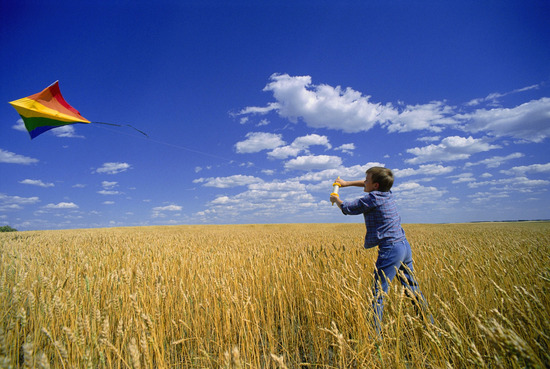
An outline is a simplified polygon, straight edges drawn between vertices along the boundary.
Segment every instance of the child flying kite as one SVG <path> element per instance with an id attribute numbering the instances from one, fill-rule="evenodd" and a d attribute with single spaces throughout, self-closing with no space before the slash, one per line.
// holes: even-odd
<path id="1" fill-rule="evenodd" d="M 341 201 L 336 190 L 331 194 L 330 201 L 337 204 L 344 215 L 354 215 L 363 214 L 367 231 L 364 243 L 366 249 L 378 246 L 378 255 L 374 277 L 373 295 L 374 325 L 376 332 L 380 336 L 383 313 L 383 300 L 388 291 L 389 284 L 395 276 L 403 285 L 408 296 L 414 297 L 423 312 L 428 314 L 426 301 L 413 274 L 413 262 L 411 248 L 406 238 L 405 233 L 401 225 L 401 219 L 396 207 L 392 192 L 390 190 L 393 184 L 393 174 L 390 169 L 381 167 L 372 167 L 366 171 L 366 180 L 346 181 L 339 178 L 334 183 L 335 187 L 347 187 L 352 186 L 363 187 L 367 195 L 361 198 L 348 202 Z M 429 318 L 433 324 L 433 318 L 430 314 Z"/>

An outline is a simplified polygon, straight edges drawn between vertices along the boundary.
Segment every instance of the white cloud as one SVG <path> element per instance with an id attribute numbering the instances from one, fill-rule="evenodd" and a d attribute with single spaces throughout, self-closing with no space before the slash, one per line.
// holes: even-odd
<path id="1" fill-rule="evenodd" d="M 263 150 L 269 150 L 286 144 L 282 139 L 280 134 L 276 134 L 263 132 L 249 132 L 246 136 L 246 140 L 242 141 L 236 143 L 235 146 L 237 153 L 254 153 L 259 152 Z"/>
<path id="2" fill-rule="evenodd" d="M 447 177 L 450 178 L 457 178 L 452 181 L 453 184 L 463 183 L 476 181 L 475 180 L 475 179 L 472 172 L 467 172 L 465 173 L 460 174 L 456 175 Z"/>
<path id="3" fill-rule="evenodd" d="M 276 148 L 270 152 L 268 154 L 269 157 L 277 159 L 286 159 L 290 157 L 296 157 L 302 150 L 302 149 L 295 147 L 288 145 L 290 146 L 285 146 Z"/>
<path id="4" fill-rule="evenodd" d="M 415 158 L 404 160 L 407 162 L 413 164 L 435 161 L 446 161 L 463 160 L 468 158 L 473 154 L 486 151 L 493 149 L 500 148 L 498 145 L 492 145 L 483 141 L 482 139 L 475 139 L 472 137 L 465 138 L 457 136 L 451 136 L 443 139 L 439 145 L 432 144 L 424 147 L 418 147 L 405 150 L 409 153 L 415 155 Z"/>
<path id="5" fill-rule="evenodd" d="M 103 195 L 117 195 L 121 193 L 121 192 L 114 190 L 101 190 L 96 193 Z"/>
<path id="6" fill-rule="evenodd" d="M 171 204 L 173 205 L 162 206 L 153 208 L 153 211 L 180 211 L 182 210 L 182 206 Z"/>
<path id="7" fill-rule="evenodd" d="M 351 88 L 342 89 L 340 86 L 334 87 L 327 85 L 313 85 L 310 76 L 301 76 L 293 77 L 286 74 L 272 74 L 270 83 L 265 87 L 263 91 L 271 91 L 277 102 L 271 103 L 266 108 L 248 107 L 242 110 L 239 114 L 266 113 L 274 110 L 282 117 L 287 118 L 293 122 L 303 119 L 308 126 L 316 128 L 325 128 L 342 130 L 346 132 L 353 132 L 368 131 L 377 123 L 384 122 L 398 114 L 390 105 L 384 105 L 369 102 L 370 96 L 365 96 Z"/>
<path id="8" fill-rule="evenodd" d="M 102 195 L 116 195 L 121 194 L 123 193 L 113 189 L 118 185 L 118 182 L 114 181 L 102 181 L 101 186 L 102 184 L 103 189 L 97 192 Z"/>
<path id="9" fill-rule="evenodd" d="M 118 174 L 119 173 L 124 172 L 131 168 L 130 164 L 122 162 L 108 162 L 101 165 L 103 166 L 95 170 L 96 173 L 114 174 Z"/>
<path id="10" fill-rule="evenodd" d="M 550 162 L 545 164 L 534 164 L 526 166 L 517 166 L 512 168 L 508 170 L 501 170 L 500 172 L 507 175 L 512 175 L 523 176 L 527 173 L 550 173 Z"/>
<path id="11" fill-rule="evenodd" d="M 74 138 L 82 138 L 85 137 L 81 135 L 77 135 L 75 130 L 73 126 L 71 125 L 64 125 L 50 130 L 51 133 L 57 137 Z"/>
<path id="12" fill-rule="evenodd" d="M 479 182 L 472 182 L 468 184 L 468 187 L 473 188 L 483 187 L 490 186 L 504 186 L 499 189 L 512 190 L 522 192 L 530 192 L 529 188 L 534 187 L 538 187 L 550 185 L 550 181 L 546 180 L 533 180 L 523 176 L 519 176 L 521 177 L 516 177 L 501 179 Z"/>
<path id="13" fill-rule="evenodd" d="M 475 163 L 466 163 L 464 167 L 468 167 L 483 164 L 481 165 L 486 165 L 487 168 L 495 168 L 499 166 L 506 161 L 514 159 L 523 157 L 525 155 L 524 154 L 518 152 L 514 153 L 513 153 L 506 156 L 496 156 L 486 159 L 480 161 Z"/>
<path id="14" fill-rule="evenodd" d="M 240 193 L 233 196 L 223 195 L 218 196 L 213 200 L 207 204 L 207 209 L 196 214 L 197 217 L 208 217 L 210 221 L 224 221 L 243 222 L 274 221 L 282 216 L 287 217 L 291 214 L 298 214 L 301 209 L 311 209 L 319 204 L 312 195 L 308 193 L 304 185 L 295 180 L 266 182 L 251 184 L 246 191 Z M 324 208 L 329 209 L 326 203 Z M 299 219 L 304 219 L 301 215 Z"/>
<path id="15" fill-rule="evenodd" d="M 490 94 L 484 98 L 477 98 L 472 100 L 465 104 L 468 106 L 473 106 L 478 105 L 483 102 L 489 102 L 492 104 L 497 104 L 499 98 L 512 94 L 520 92 L 522 92 L 539 88 L 539 87 L 538 83 L 537 85 L 533 85 L 522 88 L 516 89 L 512 91 L 503 93 L 492 93 Z"/>
<path id="16" fill-rule="evenodd" d="M 407 132 L 415 130 L 429 130 L 439 132 L 442 130 L 441 126 L 451 125 L 455 125 L 459 122 L 452 116 L 454 111 L 452 107 L 446 105 L 442 102 L 436 101 L 431 103 L 412 106 L 408 106 L 401 112 L 387 123 L 381 124 L 387 128 L 389 132 Z"/>
<path id="17" fill-rule="evenodd" d="M 335 149 L 335 150 L 340 151 L 342 151 L 342 153 L 346 153 L 350 155 L 353 155 L 353 152 L 356 148 L 354 143 L 347 143 L 349 144 L 344 144 L 336 148 Z"/>
<path id="18" fill-rule="evenodd" d="M 416 182 L 407 182 L 393 187 L 392 190 L 395 194 L 398 204 L 404 207 L 411 206 L 416 208 L 420 204 L 426 205 L 431 204 L 439 204 L 441 198 L 447 191 L 439 189 L 433 186 L 423 186 Z"/>
<path id="19" fill-rule="evenodd" d="M 15 210 L 22 209 L 22 205 L 27 205 L 36 203 L 40 201 L 38 197 L 31 197 L 27 198 L 18 196 L 10 196 L 0 193 L 0 211 Z"/>
<path id="20" fill-rule="evenodd" d="M 533 100 L 513 108 L 497 108 L 489 110 L 483 109 L 479 109 L 472 113 L 458 116 L 461 119 L 467 122 L 464 126 L 465 130 L 471 132 L 487 132 L 497 137 L 509 137 L 537 143 L 541 142 L 550 135 L 550 98 L 545 97 L 538 100 Z"/>
<path id="21" fill-rule="evenodd" d="M 39 162 L 39 160 L 21 155 L 16 154 L 2 149 L 0 149 L 0 163 L 22 164 L 25 165 L 33 164 Z"/>
<path id="22" fill-rule="evenodd" d="M 477 204 L 493 202 L 497 201 L 500 199 L 507 198 L 511 197 L 507 191 L 497 192 L 493 192 L 478 192 L 467 196 L 472 199 L 472 203 Z"/>
<path id="23" fill-rule="evenodd" d="M 311 170 L 336 168 L 340 166 L 342 162 L 341 158 L 336 156 L 320 155 L 317 156 L 313 155 L 309 155 L 305 156 L 300 156 L 296 158 L 292 159 L 285 163 L 285 169 L 292 170 L 302 170 L 307 171 Z"/>
<path id="24" fill-rule="evenodd" d="M 28 132 L 26 128 L 23 120 L 22 119 L 18 119 L 15 125 L 12 126 L 12 128 L 18 131 L 27 132 Z"/>
<path id="25" fill-rule="evenodd" d="M 77 209 L 78 207 L 75 203 L 71 202 L 61 202 L 57 204 L 50 203 L 43 208 L 50 209 Z"/>
<path id="26" fill-rule="evenodd" d="M 26 179 L 21 181 L 18 183 L 32 185 L 42 187 L 46 187 L 44 188 L 50 187 L 54 187 L 54 184 L 52 183 L 46 183 L 41 180 L 38 180 Z"/>
<path id="27" fill-rule="evenodd" d="M 116 186 L 118 182 L 114 181 L 113 182 L 107 181 L 102 181 L 102 187 L 105 189 L 110 189 Z"/>
<path id="28" fill-rule="evenodd" d="M 427 142 L 433 142 L 438 141 L 440 140 L 440 136 L 424 136 L 426 137 L 421 137 L 417 138 L 418 141 Z"/>
<path id="29" fill-rule="evenodd" d="M 394 169 L 393 171 L 395 176 L 400 178 L 409 176 L 418 175 L 430 176 L 435 175 L 440 175 L 447 174 L 453 171 L 455 167 L 449 166 L 445 166 L 433 164 L 428 164 L 424 165 L 420 165 L 418 169 L 407 168 L 405 169 Z"/>
<path id="30" fill-rule="evenodd" d="M 152 217 L 155 218 L 163 217 L 166 215 L 162 212 L 177 212 L 182 210 L 182 206 L 171 204 L 171 205 L 155 207 L 152 210 Z"/>
<path id="31" fill-rule="evenodd" d="M 297 156 L 299 153 L 304 152 L 309 153 L 309 147 L 316 145 L 321 146 L 325 146 L 328 150 L 332 147 L 329 142 L 328 138 L 326 136 L 322 136 L 315 134 L 309 134 L 311 135 L 302 136 L 297 138 L 289 145 L 275 148 L 274 150 L 268 153 L 268 156 L 273 158 L 280 159 L 285 159 L 292 156 Z"/>
<path id="32" fill-rule="evenodd" d="M 245 186 L 255 183 L 260 183 L 264 181 L 258 177 L 243 175 L 232 175 L 234 176 L 222 177 L 200 178 L 193 181 L 195 183 L 204 183 L 204 187 L 228 188 L 232 187 Z"/>

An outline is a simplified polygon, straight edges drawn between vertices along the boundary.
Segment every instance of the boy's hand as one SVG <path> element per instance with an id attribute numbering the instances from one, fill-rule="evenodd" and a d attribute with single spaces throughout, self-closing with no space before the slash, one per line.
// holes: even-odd
<path id="1" fill-rule="evenodd" d="M 332 195 L 331 194 L 330 199 L 331 203 L 335 203 L 340 207 L 343 202 L 339 197 L 340 196 Z"/>
<path id="2" fill-rule="evenodd" d="M 346 187 L 348 186 L 348 182 L 340 178 L 338 178 L 333 182 L 336 183 L 337 183 L 341 185 L 341 187 Z"/>

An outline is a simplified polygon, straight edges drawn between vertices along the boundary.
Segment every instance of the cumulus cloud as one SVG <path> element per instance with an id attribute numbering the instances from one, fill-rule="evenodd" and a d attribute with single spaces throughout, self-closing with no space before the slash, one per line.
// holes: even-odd
<path id="1" fill-rule="evenodd" d="M 459 118 L 465 121 L 464 130 L 471 132 L 487 132 L 497 137 L 504 137 L 508 136 L 514 138 L 537 143 L 541 142 L 550 135 L 550 98 L 545 97 L 538 100 L 533 100 L 513 108 L 479 109 L 472 113 L 460 115 Z"/>
<path id="2" fill-rule="evenodd" d="M 322 155 L 314 156 L 316 155 L 308 155 L 304 156 L 300 156 L 296 158 L 292 159 L 285 163 L 284 167 L 288 170 L 301 170 L 305 171 L 314 170 L 335 168 L 339 167 L 342 163 L 342 159 L 336 156 Z"/>
<path id="3" fill-rule="evenodd" d="M 484 165 L 488 168 L 495 168 L 507 161 L 510 160 L 523 157 L 525 155 L 524 154 L 517 152 L 504 156 L 496 156 L 482 160 L 478 162 L 474 163 L 466 163 L 465 166 L 468 167 L 478 165 Z"/>
<path id="4" fill-rule="evenodd" d="M 287 74 L 273 74 L 264 90 L 272 93 L 276 101 L 270 103 L 265 107 L 247 107 L 236 115 L 277 113 L 281 117 L 295 123 L 302 119 L 309 127 L 333 129 L 351 133 L 368 131 L 377 124 L 385 128 L 390 132 L 409 132 L 415 130 L 422 130 L 440 132 L 448 127 L 461 129 L 470 133 L 484 132 L 496 137 L 510 137 L 531 142 L 541 142 L 550 135 L 550 98 L 535 100 L 510 108 L 479 109 L 464 113 L 482 102 L 493 101 L 509 94 L 538 88 L 538 84 L 506 93 L 493 93 L 484 98 L 472 100 L 459 108 L 449 105 L 444 101 L 433 101 L 425 104 L 409 105 L 398 103 L 396 107 L 390 103 L 371 102 L 371 97 L 349 87 L 344 89 L 339 86 L 334 87 L 324 84 L 314 85 L 310 76 L 291 76 Z M 426 137 L 420 140 L 429 141 L 434 137 Z"/>
<path id="5" fill-rule="evenodd" d="M 95 170 L 96 173 L 114 174 L 118 174 L 119 173 L 124 172 L 131 168 L 130 164 L 122 162 L 108 162 L 101 165 L 103 166 Z"/>
<path id="6" fill-rule="evenodd" d="M 438 132 L 442 131 L 442 126 L 453 125 L 457 124 L 458 120 L 453 117 L 454 112 L 454 108 L 438 101 L 434 101 L 427 104 L 421 104 L 413 106 L 409 105 L 401 112 L 386 123 L 381 124 L 387 128 L 389 132 L 407 132 L 415 130 L 428 130 Z"/>
<path id="7" fill-rule="evenodd" d="M 498 179 L 488 181 L 476 182 L 472 182 L 468 184 L 468 187 L 473 188 L 491 186 L 494 188 L 498 188 L 502 190 L 512 190 L 522 192 L 530 192 L 532 187 L 537 187 L 548 186 L 550 183 L 550 181 L 546 180 L 536 180 L 530 179 L 524 176 L 514 177 L 510 178 Z"/>
<path id="8" fill-rule="evenodd" d="M 96 193 L 103 195 L 116 195 L 120 194 L 120 192 L 115 190 L 101 190 Z"/>
<path id="9" fill-rule="evenodd" d="M 26 179 L 21 181 L 18 183 L 32 185 L 46 188 L 49 187 L 54 187 L 54 184 L 52 183 L 46 183 L 41 180 Z"/>
<path id="10" fill-rule="evenodd" d="M 287 180 L 285 181 L 278 181 L 258 183 L 249 185 L 247 190 L 233 196 L 222 195 L 218 196 L 207 204 L 207 209 L 201 212 L 197 213 L 197 216 L 207 216 L 212 219 L 219 219 L 220 214 L 224 214 L 222 220 L 226 222 L 229 220 L 242 222 L 247 221 L 257 222 L 261 219 L 266 220 L 273 220 L 282 215 L 296 214 L 300 208 L 311 208 L 316 206 L 317 202 L 313 196 L 307 192 L 305 185 L 295 180 Z"/>
<path id="11" fill-rule="evenodd" d="M 1 149 L 0 150 L 0 163 L 22 164 L 25 165 L 33 164 L 39 162 L 39 160 L 21 155 L 8 151 Z"/>
<path id="12" fill-rule="evenodd" d="M 114 181 L 102 181 L 102 187 L 106 189 L 109 189 L 117 186 L 118 182 Z"/>
<path id="13" fill-rule="evenodd" d="M 325 146 L 328 150 L 332 147 L 327 137 L 315 134 L 309 134 L 311 135 L 302 136 L 297 138 L 289 145 L 275 148 L 274 150 L 268 153 L 268 156 L 273 158 L 280 159 L 285 159 L 289 157 L 294 157 L 303 152 L 309 153 L 309 147 L 316 145 L 321 146 Z"/>
<path id="14" fill-rule="evenodd" d="M 72 138 L 83 138 L 84 136 L 76 134 L 76 132 L 75 128 L 71 125 L 63 125 L 65 126 L 60 126 L 50 130 L 51 133 L 57 137 Z"/>
<path id="15" fill-rule="evenodd" d="M 226 188 L 242 186 L 246 186 L 255 183 L 260 183 L 264 181 L 258 177 L 243 175 L 231 175 L 233 176 L 223 177 L 200 178 L 193 181 L 195 183 L 204 183 L 203 186 L 208 187 L 222 188 Z"/>
<path id="16" fill-rule="evenodd" d="M 178 212 L 182 210 L 182 206 L 171 204 L 171 205 L 155 207 L 152 210 L 152 217 L 154 218 L 163 217 L 165 216 L 164 212 Z"/>
<path id="17" fill-rule="evenodd" d="M 327 85 L 313 85 L 311 76 L 290 76 L 286 74 L 272 74 L 270 83 L 265 87 L 263 91 L 271 91 L 276 101 L 264 108 L 248 107 L 242 110 L 239 114 L 264 113 L 275 111 L 282 117 L 296 123 L 300 118 L 309 126 L 315 128 L 325 128 L 342 130 L 346 132 L 353 132 L 368 131 L 377 123 L 385 122 L 398 114 L 390 104 L 386 105 L 370 102 L 370 96 L 365 96 L 351 88 L 342 89 L 340 86 L 334 87 Z"/>
<path id="18" fill-rule="evenodd" d="M 524 166 L 517 166 L 512 168 L 508 170 L 501 170 L 500 172 L 507 175 L 512 175 L 523 176 L 528 173 L 550 173 L 550 162 L 545 164 L 535 164 Z"/>
<path id="19" fill-rule="evenodd" d="M 441 198 L 447 191 L 438 189 L 437 187 L 431 186 L 424 186 L 416 182 L 407 182 L 393 187 L 391 191 L 395 193 L 398 203 L 402 206 L 411 206 L 416 207 L 420 204 L 426 205 L 439 203 Z"/>
<path id="20" fill-rule="evenodd" d="M 1 193 L 0 194 L 0 211 L 14 210 L 18 210 L 22 209 L 22 205 L 27 205 L 36 203 L 40 201 L 38 197 L 28 197 L 28 198 L 17 196 L 11 196 Z"/>
<path id="21" fill-rule="evenodd" d="M 249 132 L 246 136 L 246 140 L 235 143 L 236 153 L 254 153 L 259 152 L 263 150 L 270 150 L 286 144 L 282 139 L 281 135 L 277 134 L 262 132 Z"/>
<path id="22" fill-rule="evenodd" d="M 114 181 L 102 181 L 102 185 L 103 189 L 97 192 L 102 195 L 117 195 L 122 193 L 114 189 L 118 184 L 118 182 Z"/>
<path id="23" fill-rule="evenodd" d="M 509 193 L 506 191 L 493 192 L 495 191 L 491 192 L 477 192 L 468 196 L 471 200 L 473 204 L 479 204 L 493 202 L 497 200 L 510 197 Z"/>
<path id="24" fill-rule="evenodd" d="M 342 153 L 346 153 L 350 155 L 353 155 L 353 152 L 356 148 L 354 143 L 347 143 L 349 144 L 344 144 L 336 148 L 333 150 L 342 151 Z"/>
<path id="25" fill-rule="evenodd" d="M 418 141 L 427 142 L 433 142 L 438 141 L 440 140 L 440 136 L 425 136 L 417 138 Z"/>
<path id="26" fill-rule="evenodd" d="M 459 175 L 450 176 L 447 178 L 454 178 L 452 182 L 454 184 L 470 182 L 476 181 L 475 180 L 473 173 L 469 172 L 465 172 L 467 173 L 457 174 Z"/>
<path id="27" fill-rule="evenodd" d="M 454 170 L 454 167 L 450 166 L 446 166 L 433 164 L 427 164 L 425 165 L 421 165 L 416 169 L 411 168 L 401 169 L 394 169 L 393 171 L 395 176 L 400 178 L 405 177 L 416 175 L 421 175 L 428 176 L 448 174 Z"/>
<path id="28" fill-rule="evenodd" d="M 61 202 L 57 204 L 50 203 L 43 208 L 50 209 L 78 209 L 79 207 L 75 203 L 71 202 Z"/>
<path id="29" fill-rule="evenodd" d="M 451 136 L 443 139 L 439 145 L 432 144 L 424 147 L 418 147 L 405 150 L 409 153 L 415 155 L 414 158 L 404 160 L 408 163 L 415 164 L 433 161 L 450 161 L 467 159 L 473 154 L 486 151 L 493 149 L 500 148 L 498 145 L 492 145 L 480 139 L 475 139 L 471 136 L 467 138 L 456 136 Z"/>
<path id="30" fill-rule="evenodd" d="M 153 211 L 180 211 L 182 210 L 182 206 L 176 205 L 166 205 L 168 206 L 155 207 L 154 206 Z"/>

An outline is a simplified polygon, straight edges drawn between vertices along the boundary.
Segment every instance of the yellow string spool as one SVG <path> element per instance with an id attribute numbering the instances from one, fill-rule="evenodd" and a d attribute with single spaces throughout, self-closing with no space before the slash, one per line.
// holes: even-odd
<path id="1" fill-rule="evenodd" d="M 339 197 L 339 189 L 341 186 L 342 185 L 334 181 L 333 185 L 333 189 L 331 195 L 331 196 L 333 195 Z M 332 202 L 332 207 L 334 204 L 334 202 Z M 338 178 L 339 180 L 339 177 Z"/>

